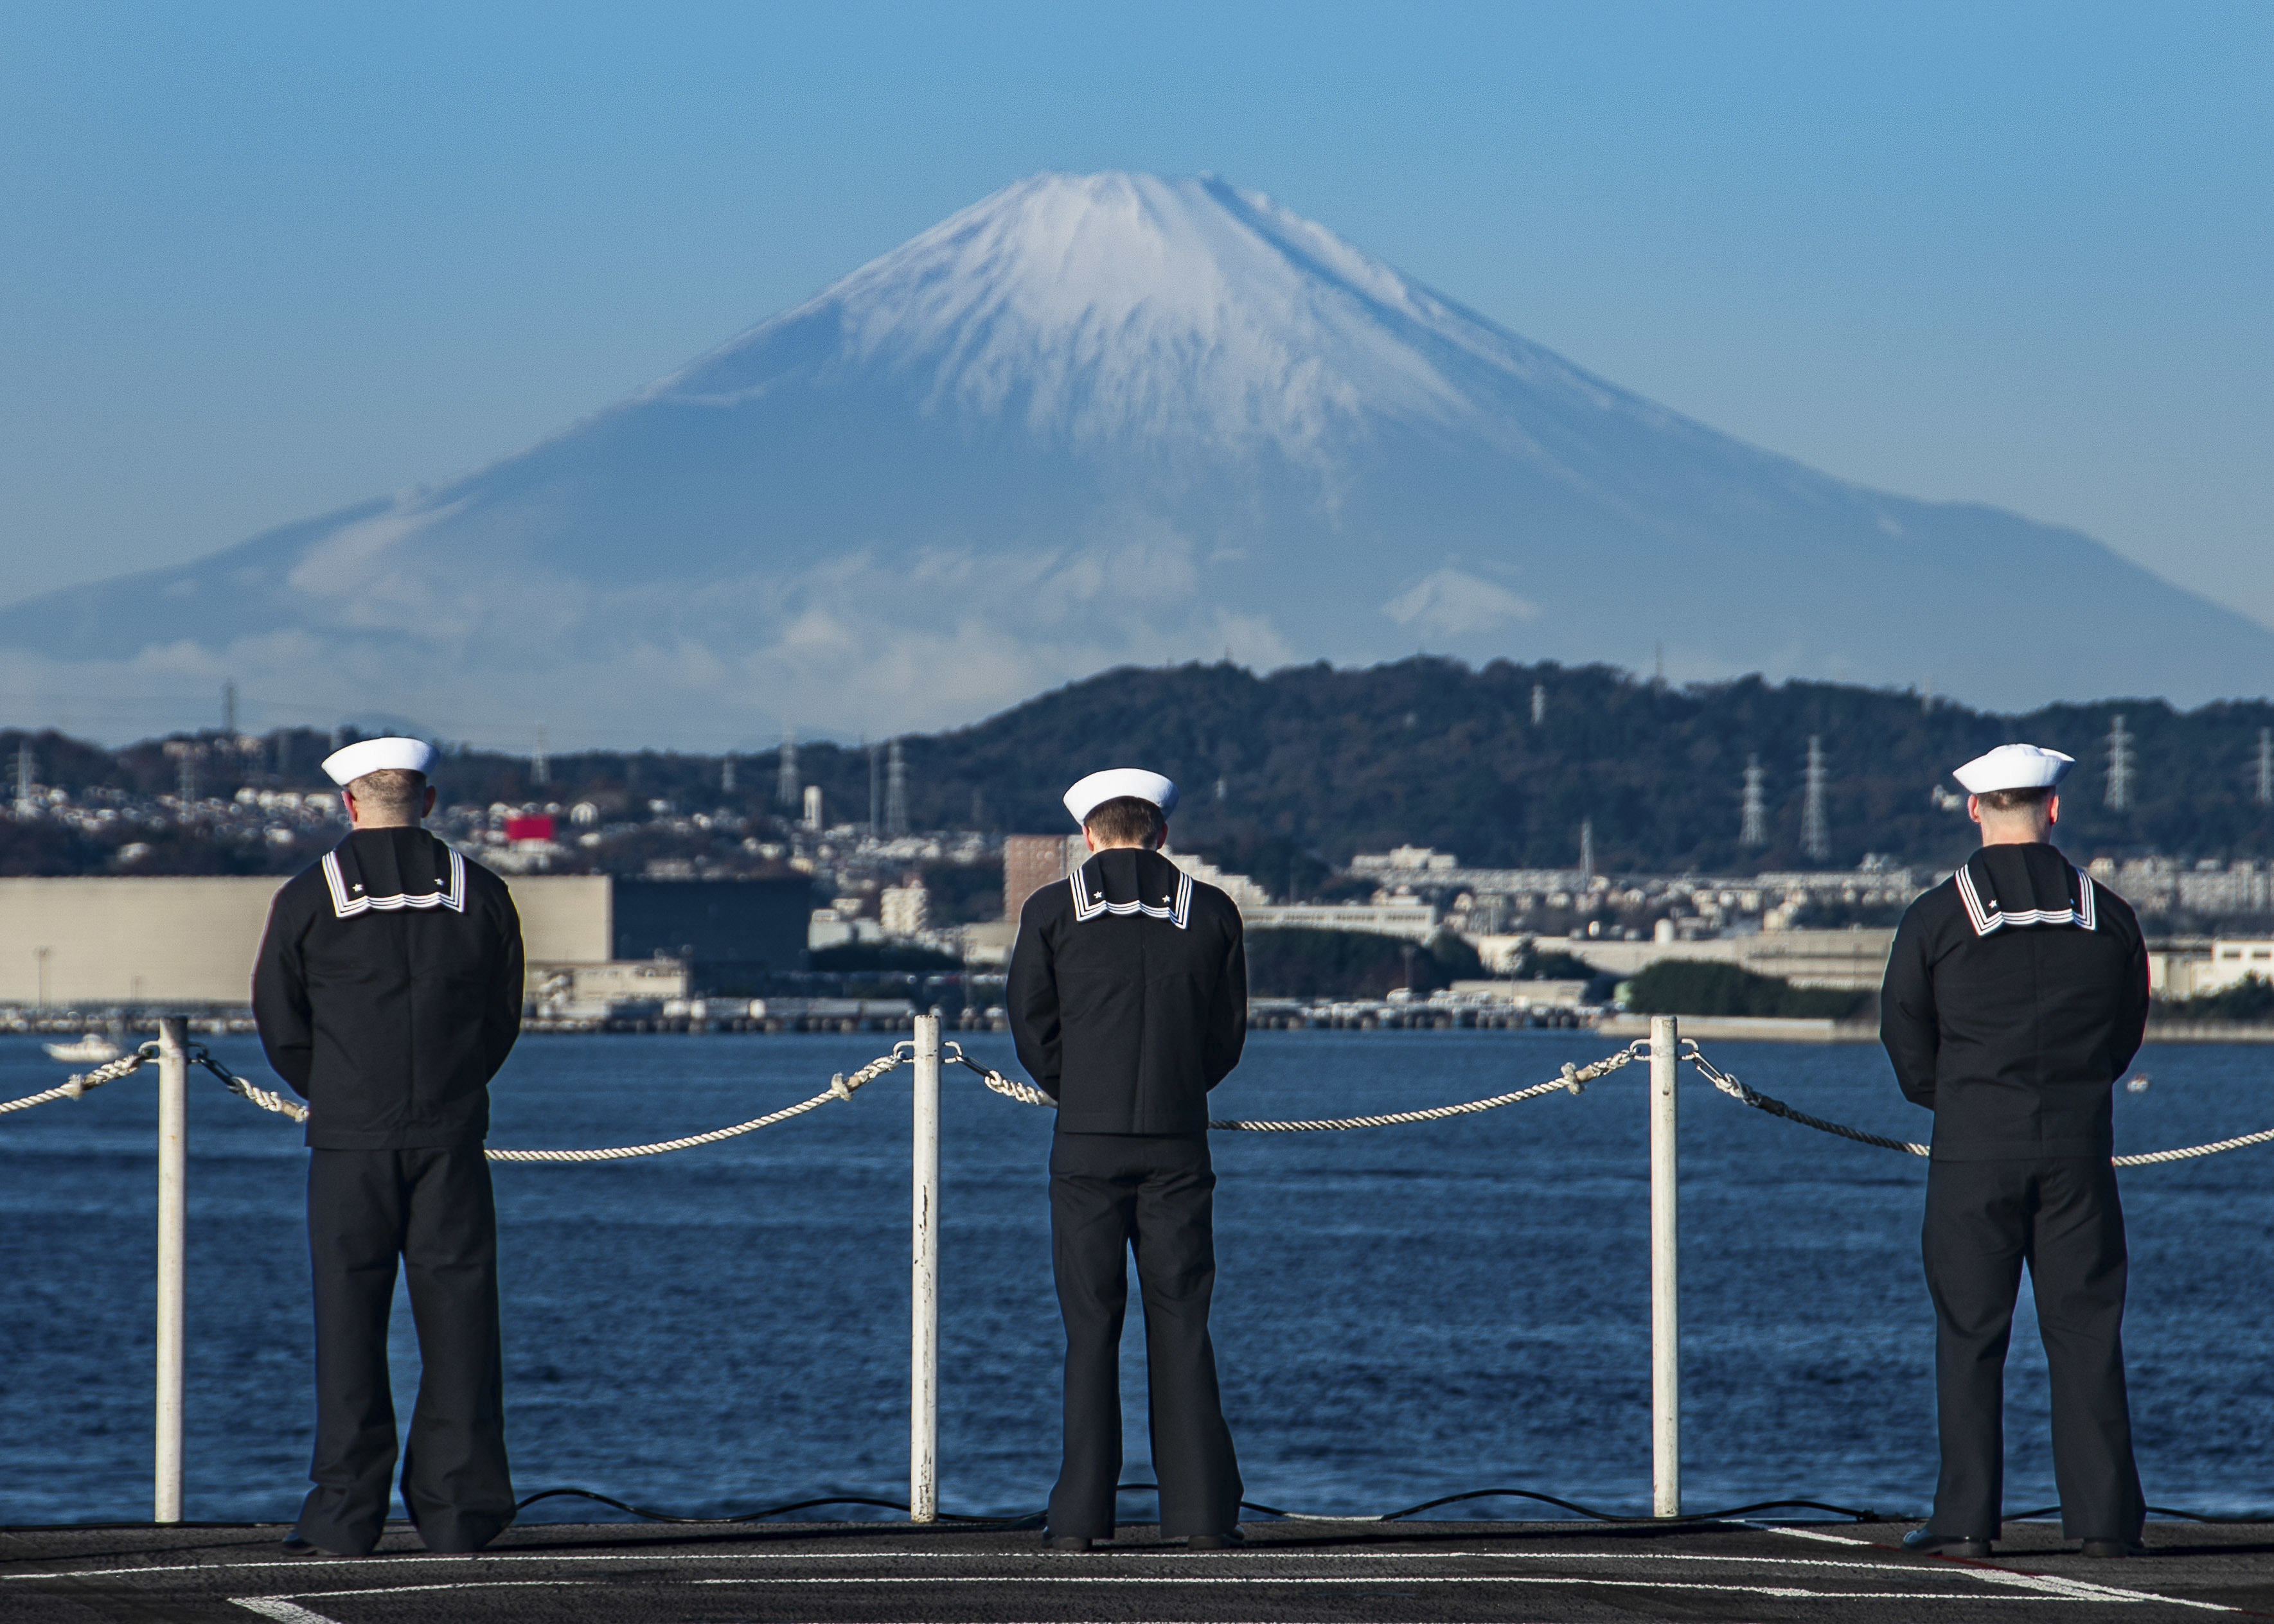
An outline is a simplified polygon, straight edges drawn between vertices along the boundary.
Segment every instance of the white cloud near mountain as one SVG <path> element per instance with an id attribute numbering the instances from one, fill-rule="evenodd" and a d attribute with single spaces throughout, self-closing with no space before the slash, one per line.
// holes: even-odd
<path id="1" fill-rule="evenodd" d="M 287 526 L 190 565 L 53 594 L 0 611 L 0 665 L 22 693 L 63 696 L 108 715 L 204 719 L 220 680 L 237 680 L 250 717 L 297 721 L 388 710 L 446 735 L 516 744 L 542 718 L 557 741 L 732 746 L 798 728 L 872 735 L 960 722 L 1118 662 L 1374 660 L 1429 649 L 1462 657 L 1632 660 L 1664 626 L 1676 677 L 1748 672 L 1914 683 L 1992 705 L 2135 691 L 2191 701 L 2263 688 L 2274 666 L 2274 634 L 2136 568 L 2087 537 L 1979 507 L 1917 502 L 1849 485 L 1691 423 L 1478 316 L 1259 194 L 1212 180 L 1111 174 L 1035 176 L 1007 187 L 633 395 L 521 453 L 443 485 Z M 1952 605 L 2019 604 L 2059 638 L 1984 640 Z"/>

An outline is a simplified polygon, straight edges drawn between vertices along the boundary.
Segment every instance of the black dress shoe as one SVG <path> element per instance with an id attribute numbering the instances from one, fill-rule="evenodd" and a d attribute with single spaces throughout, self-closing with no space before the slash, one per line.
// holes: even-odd
<path id="1" fill-rule="evenodd" d="M 1939 1553 L 1961 1557 L 1986 1557 L 1992 1553 L 1991 1544 L 1987 1539 L 1940 1534 L 1924 1525 L 1903 1537 L 1901 1545 L 1905 1551 L 1916 1553 Z"/>
<path id="2" fill-rule="evenodd" d="M 1092 1550 L 1096 1542 L 1091 1537 L 1065 1536 L 1051 1535 L 1046 1531 L 1044 1537 L 1046 1545 L 1053 1549 L 1070 1552 L 1087 1552 Z"/>
<path id="3" fill-rule="evenodd" d="M 2144 1556 L 2148 1552 L 2143 1542 L 2138 1540 L 2107 1538 L 2089 1538 L 2082 1541 L 2082 1553 L 2088 1558 L 2108 1559 Z"/>
<path id="4" fill-rule="evenodd" d="M 1245 1537 L 1239 1529 L 1235 1528 L 1226 1530 L 1194 1534 L 1186 1538 L 1186 1550 L 1203 1551 L 1224 1549 L 1246 1544 Z"/>
<path id="5" fill-rule="evenodd" d="M 350 1553 L 334 1550 L 306 1540 L 296 1531 L 283 1538 L 281 1547 L 285 1555 L 298 1558 L 323 1556 L 336 1558 L 349 1558 Z"/>

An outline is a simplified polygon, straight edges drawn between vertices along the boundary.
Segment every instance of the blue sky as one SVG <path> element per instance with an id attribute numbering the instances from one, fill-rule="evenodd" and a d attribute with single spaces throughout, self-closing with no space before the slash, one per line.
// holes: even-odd
<path id="1" fill-rule="evenodd" d="M 2172 578 L 2274 624 L 2274 6 L 2019 5 L 1111 6 L 46 5 L 0 0 L 0 599 L 197 555 L 278 523 L 479 465 L 612 400 L 1015 177 L 1043 168 L 1215 171 L 1282 200 L 1518 332 L 1710 424 L 1844 476 L 1924 497 L 1983 500 L 2086 530 Z"/>

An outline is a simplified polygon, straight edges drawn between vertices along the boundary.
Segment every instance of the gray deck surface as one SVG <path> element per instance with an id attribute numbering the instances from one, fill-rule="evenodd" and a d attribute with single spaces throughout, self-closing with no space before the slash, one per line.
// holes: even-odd
<path id="1" fill-rule="evenodd" d="M 1036 1533 L 884 1523 L 764 1524 L 723 1531 L 650 1526 L 552 1524 L 515 1529 L 479 1558 L 425 1555 L 408 1528 L 391 1527 L 380 1552 L 366 1560 L 284 1558 L 281 1526 L 57 1528 L 0 1530 L 0 1621 L 157 1620 L 358 1624 L 572 1620 L 627 1624 L 726 1624 L 732 1620 L 2031 1620 L 2201 1619 L 2211 1612 L 2274 1617 L 2274 1527 L 2151 1523 L 2147 1560 L 2088 1560 L 2046 1524 L 2014 1524 L 1989 1561 L 1909 1556 L 1894 1546 L 1909 1524 L 1718 1524 L 1682 1527 L 1434 1522 L 1358 1527 L 1292 1522 L 1248 1524 L 1246 1548 L 1203 1554 L 1158 1543 L 1154 1528 L 1125 1524 L 1114 1546 L 1086 1555 L 1045 1550 Z"/>

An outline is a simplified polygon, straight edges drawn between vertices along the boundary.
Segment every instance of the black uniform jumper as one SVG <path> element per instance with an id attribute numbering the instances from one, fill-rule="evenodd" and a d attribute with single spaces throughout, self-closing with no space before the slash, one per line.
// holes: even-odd
<path id="1" fill-rule="evenodd" d="M 1050 1169 L 1054 1275 L 1066 1335 L 1062 1470 L 1050 1499 L 1047 1523 L 1052 1537 L 1111 1538 L 1122 1456 L 1118 1355 L 1126 1303 L 1126 1255 L 1133 1248 L 1144 1307 L 1151 1444 L 1164 1538 L 1225 1532 L 1237 1524 L 1242 1485 L 1222 1408 L 1208 1322 L 1215 1272 L 1207 1094 L 1239 1064 L 1246 1029 L 1246 980 L 1241 919 L 1231 899 L 1153 852 L 1109 847 L 1066 879 L 1040 890 L 1024 906 L 1005 996 L 1020 1059 L 1037 1085 L 1060 1102 Z"/>
<path id="2" fill-rule="evenodd" d="M 2021 1268 L 2028 1263 L 2049 1366 L 2055 1466 L 2066 1536 L 2083 1539 L 2136 1540 L 2146 1515 L 2131 1441 L 2120 1338 L 2127 1258 L 2112 1156 L 2112 1086 L 2133 1061 L 2144 1031 L 2149 991 L 2144 944 L 2133 910 L 2044 844 L 1985 846 L 1950 879 L 1913 902 L 1896 936 L 1882 995 L 1882 1039 L 1906 1096 L 1935 1112 L 1923 1240 L 1926 1278 L 1935 1309 L 1940 1469 L 1930 1529 L 1954 1538 L 1994 1538 L 2001 1515 L 2003 1372 Z"/>
<path id="3" fill-rule="evenodd" d="M 387 1359 L 388 1326 L 399 1255 L 405 1267 L 423 1365 L 418 1395 L 403 1456 L 402 1497 L 427 1547 L 441 1551 L 478 1550 L 514 1519 L 514 1502 L 504 1443 L 494 1211 L 483 1145 L 489 1116 L 486 1086 L 518 1037 L 523 976 L 520 922 L 504 882 L 419 828 L 360 830 L 277 892 L 255 972 L 252 997 L 261 1039 L 274 1070 L 310 1101 L 308 1220 L 314 1297 L 318 1417 L 310 1492 L 297 1522 L 298 1536 L 328 1550 L 361 1554 L 375 1545 L 387 1513 L 397 1440 Z"/>

